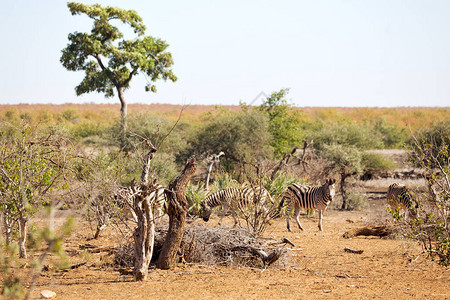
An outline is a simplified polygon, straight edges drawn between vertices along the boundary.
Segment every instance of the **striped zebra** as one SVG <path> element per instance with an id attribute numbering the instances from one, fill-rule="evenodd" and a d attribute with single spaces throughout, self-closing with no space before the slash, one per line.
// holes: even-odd
<path id="1" fill-rule="evenodd" d="M 319 209 L 319 221 L 318 226 L 320 231 L 323 231 L 322 224 L 322 216 L 328 205 L 332 200 L 335 194 L 335 185 L 336 180 L 329 178 L 323 186 L 303 186 L 296 184 L 289 185 L 285 191 L 279 205 L 280 211 L 286 201 L 287 206 L 286 213 L 286 222 L 288 231 L 291 231 L 289 222 L 289 218 L 293 207 L 294 209 L 294 216 L 300 230 L 304 231 L 299 220 L 300 209 Z"/>
<path id="2" fill-rule="evenodd" d="M 222 206 L 223 210 L 218 224 L 220 225 L 224 215 L 229 211 L 230 209 L 235 222 L 234 226 L 240 223 L 237 215 L 236 210 L 244 208 L 256 203 L 265 209 L 264 205 L 268 202 L 272 202 L 272 199 L 268 191 L 263 188 L 227 188 L 214 193 L 210 195 L 204 200 L 201 202 L 202 210 L 202 217 L 205 222 L 209 221 L 210 216 L 214 207 Z"/>
<path id="3" fill-rule="evenodd" d="M 392 210 L 397 211 L 403 211 L 402 216 L 406 220 L 408 210 L 412 212 L 412 199 L 410 191 L 408 190 L 406 186 L 401 185 L 397 183 L 392 183 L 388 188 L 386 199 L 388 203 Z M 416 204 L 416 209 L 418 206 Z"/>
<path id="4" fill-rule="evenodd" d="M 152 210 L 153 208 L 153 215 L 155 219 L 160 219 L 163 215 L 163 206 L 167 211 L 167 197 L 165 193 L 166 188 L 156 183 L 156 189 L 150 193 L 149 198 L 151 203 L 153 200 Z M 121 197 L 117 197 L 116 199 L 121 201 L 116 201 L 118 207 L 125 211 L 129 210 L 133 207 L 133 201 L 130 197 L 125 199 Z M 131 210 L 132 216 L 135 213 Z"/>

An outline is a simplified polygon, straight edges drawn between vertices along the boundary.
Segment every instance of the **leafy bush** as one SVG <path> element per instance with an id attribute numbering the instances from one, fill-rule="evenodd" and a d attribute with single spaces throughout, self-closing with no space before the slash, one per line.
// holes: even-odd
<path id="1" fill-rule="evenodd" d="M 200 216 L 202 212 L 201 202 L 205 199 L 207 195 L 207 191 L 205 191 L 203 182 L 198 184 L 199 185 L 193 185 L 195 184 L 188 183 L 186 190 L 186 196 L 188 203 L 189 207 L 188 211 L 189 215 Z"/>
<path id="2" fill-rule="evenodd" d="M 420 166 L 436 168 L 445 167 L 448 163 L 448 159 L 450 156 L 450 120 L 442 121 L 427 128 L 420 130 L 414 135 L 411 138 L 409 143 L 412 149 L 410 157 L 411 160 L 415 165 Z"/>
<path id="3" fill-rule="evenodd" d="M 103 124 L 98 122 L 87 121 L 85 120 L 86 121 L 81 121 L 76 123 L 72 126 L 70 131 L 73 137 L 77 139 L 79 139 L 91 137 L 102 137 L 103 134 L 107 127 L 103 126 Z"/>
<path id="4" fill-rule="evenodd" d="M 259 112 L 254 111 L 238 112 L 233 115 L 222 114 L 215 117 L 211 122 L 200 128 L 196 134 L 189 139 L 189 147 L 178 158 L 184 160 L 194 154 L 199 155 L 209 152 L 216 153 L 224 152 L 224 166 L 231 171 L 236 170 L 244 172 L 248 164 L 253 164 L 260 160 L 271 157 L 272 151 L 269 144 L 271 137 L 268 131 L 268 120 L 266 116 Z"/>
<path id="5" fill-rule="evenodd" d="M 62 119 L 69 121 L 72 121 L 78 118 L 79 116 L 79 114 L 78 110 L 71 108 L 67 108 L 69 109 L 64 110 L 61 115 Z"/>
<path id="6" fill-rule="evenodd" d="M 273 92 L 257 109 L 269 117 L 269 131 L 273 138 L 270 144 L 274 150 L 275 156 L 280 157 L 285 153 L 290 151 L 294 146 L 298 146 L 302 143 L 303 137 L 300 124 L 300 112 L 293 109 L 286 99 L 289 89 L 282 89 L 278 92 Z"/>
<path id="7" fill-rule="evenodd" d="M 374 130 L 380 137 L 383 143 L 383 148 L 392 148 L 390 149 L 402 148 L 404 144 L 409 140 L 409 134 L 406 128 L 401 128 L 397 125 L 388 123 L 384 118 L 377 121 L 374 126 Z"/>
<path id="8" fill-rule="evenodd" d="M 395 162 L 394 162 L 390 159 L 382 155 L 376 153 L 364 152 L 362 154 L 362 164 L 364 168 L 364 171 L 369 172 L 376 172 L 389 170 L 395 168 L 396 166 Z"/>
<path id="9" fill-rule="evenodd" d="M 359 149 L 373 149 L 382 148 L 383 144 L 379 135 L 375 134 L 368 124 L 355 124 L 347 122 L 342 122 L 338 123 L 333 123 L 325 124 L 318 130 L 313 132 L 309 132 L 307 136 L 309 140 L 314 140 L 314 147 L 319 150 L 322 150 L 325 145 L 331 145 L 335 144 L 349 146 L 353 146 Z"/>
<path id="10" fill-rule="evenodd" d="M 450 266 L 450 183 L 448 179 L 450 175 L 450 121 L 444 121 L 420 132 L 416 135 L 412 136 L 412 152 L 410 156 L 413 163 L 425 169 L 428 182 L 428 193 L 418 194 L 415 199 L 418 205 L 417 214 L 409 224 L 410 228 L 412 232 L 411 236 L 421 242 L 425 252 L 433 259 L 437 257 L 442 265 Z"/>
<path id="11" fill-rule="evenodd" d="M 210 190 L 211 192 L 215 192 L 221 190 L 232 187 L 240 187 L 240 186 L 239 182 L 238 182 L 232 178 L 231 174 L 225 172 L 218 175 L 217 175 L 215 179 L 211 185 L 210 186 Z"/>
<path id="12" fill-rule="evenodd" d="M 265 189 L 269 192 L 275 202 L 279 202 L 281 199 L 283 193 L 290 184 L 296 183 L 301 184 L 305 184 L 305 182 L 296 178 L 285 173 L 282 173 L 276 177 L 272 180 L 269 176 L 265 176 L 262 181 L 262 184 Z"/>
<path id="13" fill-rule="evenodd" d="M 347 195 L 347 205 L 346 209 L 349 210 L 360 210 L 364 209 L 368 207 L 368 198 L 366 194 L 365 193 L 355 192 L 349 192 Z"/>

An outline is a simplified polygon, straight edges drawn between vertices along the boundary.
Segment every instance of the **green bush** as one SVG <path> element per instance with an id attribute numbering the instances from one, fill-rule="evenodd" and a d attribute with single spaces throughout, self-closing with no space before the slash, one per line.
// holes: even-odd
<path id="1" fill-rule="evenodd" d="M 189 157 L 194 154 L 199 156 L 207 152 L 216 153 L 223 151 L 225 154 L 223 159 L 224 165 L 229 171 L 238 170 L 242 172 L 248 167 L 248 164 L 254 164 L 259 160 L 271 158 L 272 154 L 272 150 L 270 146 L 271 136 L 268 130 L 268 121 L 267 116 L 259 112 L 253 111 L 244 111 L 233 115 L 223 114 L 214 117 L 210 122 L 199 129 L 188 141 L 189 147 L 179 155 L 179 160 L 184 161 Z"/>
<path id="2" fill-rule="evenodd" d="M 346 146 L 353 146 L 359 149 L 377 149 L 383 147 L 383 143 L 379 135 L 372 130 L 368 124 L 355 124 L 347 122 L 341 122 L 339 123 L 334 123 L 324 124 L 321 128 L 316 131 L 310 132 L 307 134 L 308 140 L 313 140 L 314 142 L 313 146 L 318 150 L 322 150 L 325 145 L 332 145 L 334 144 Z"/>
<path id="3" fill-rule="evenodd" d="M 264 187 L 270 194 L 273 200 L 278 203 L 281 199 L 283 193 L 290 184 L 296 183 L 301 184 L 305 184 L 305 182 L 296 178 L 285 173 L 281 173 L 280 175 L 276 177 L 272 180 L 269 176 L 264 177 L 262 181 L 262 184 Z"/>
<path id="4" fill-rule="evenodd" d="M 273 92 L 257 109 L 267 115 L 269 119 L 269 132 L 271 133 L 272 137 L 271 145 L 274 150 L 275 157 L 280 157 L 287 152 L 290 152 L 294 146 L 298 146 L 302 143 L 303 137 L 300 121 L 301 113 L 292 108 L 286 99 L 289 89 L 282 89 L 278 92 Z"/>
<path id="5" fill-rule="evenodd" d="M 106 128 L 102 123 L 90 121 L 80 121 L 72 126 L 70 130 L 71 133 L 74 138 L 78 139 L 82 139 L 90 137 L 102 137 L 104 132 Z"/>
<path id="6" fill-rule="evenodd" d="M 78 118 L 79 118 L 79 114 L 78 110 L 71 108 L 67 109 L 65 109 L 61 114 L 62 119 L 66 120 L 67 121 L 72 121 Z"/>
<path id="7" fill-rule="evenodd" d="M 198 184 L 199 185 L 195 185 L 191 183 L 188 183 L 186 190 L 186 196 L 188 203 L 189 206 L 188 211 L 189 214 L 195 216 L 200 216 L 202 212 L 201 202 L 205 199 L 207 195 L 207 191 L 205 191 L 203 182 Z"/>
<path id="8" fill-rule="evenodd" d="M 346 209 L 349 210 L 360 210 L 364 209 L 368 207 L 368 198 L 366 194 L 365 193 L 357 192 L 349 192 L 347 195 L 347 205 Z"/>
<path id="9" fill-rule="evenodd" d="M 214 181 L 210 185 L 210 191 L 213 192 L 217 192 L 217 191 L 232 187 L 240 187 L 240 186 L 239 182 L 238 182 L 232 178 L 231 174 L 227 173 L 221 173 L 216 176 Z"/>
<path id="10" fill-rule="evenodd" d="M 376 172 L 390 170 L 396 167 L 396 166 L 395 162 L 388 158 L 382 155 L 376 153 L 364 152 L 362 154 L 362 164 L 365 172 Z"/>
<path id="11" fill-rule="evenodd" d="M 432 125 L 419 131 L 410 138 L 409 145 L 411 146 L 412 150 L 410 157 L 411 161 L 416 165 L 426 167 L 438 168 L 441 166 L 445 167 L 448 163 L 448 159 L 450 156 L 450 120 L 442 121 Z"/>
<path id="12" fill-rule="evenodd" d="M 381 119 L 376 122 L 374 126 L 374 130 L 380 137 L 383 143 L 383 148 L 387 148 L 396 149 L 402 148 L 409 138 L 409 134 L 405 128 L 401 128 L 397 125 L 388 123 L 385 119 Z"/>

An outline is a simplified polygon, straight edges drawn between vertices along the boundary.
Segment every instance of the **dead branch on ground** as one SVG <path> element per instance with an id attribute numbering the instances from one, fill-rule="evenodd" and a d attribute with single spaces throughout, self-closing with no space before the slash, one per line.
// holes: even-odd
<path id="1" fill-rule="evenodd" d="M 382 237 L 390 235 L 393 231 L 385 226 L 367 226 L 365 227 L 353 230 L 350 232 L 345 232 L 343 236 L 345 238 L 350 238 L 358 236 L 377 236 Z"/>

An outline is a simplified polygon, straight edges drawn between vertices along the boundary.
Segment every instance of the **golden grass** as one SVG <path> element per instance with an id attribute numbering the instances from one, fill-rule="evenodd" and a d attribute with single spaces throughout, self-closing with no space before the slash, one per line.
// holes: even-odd
<path id="1" fill-rule="evenodd" d="M 373 124 L 378 121 L 383 120 L 390 124 L 394 124 L 400 127 L 415 130 L 419 128 L 427 126 L 434 122 L 450 119 L 450 107 L 411 107 L 377 108 L 360 107 L 356 108 L 344 107 L 298 107 L 294 109 L 302 111 L 301 117 L 302 121 L 309 122 L 314 122 L 318 121 L 329 122 L 351 121 L 357 123 L 368 123 Z M 68 103 L 63 105 L 49 104 L 34 104 L 0 105 L 0 118 L 4 118 L 7 113 L 19 115 L 26 113 L 36 119 L 58 119 L 63 113 L 71 111 L 80 119 L 103 122 L 118 118 L 120 114 L 120 104 L 98 104 L 86 103 L 82 104 Z M 240 106 L 194 105 L 186 106 L 183 112 L 183 120 L 189 122 L 199 122 L 209 115 L 214 115 L 224 110 L 233 113 L 241 110 Z M 156 103 L 154 104 L 128 104 L 128 110 L 129 114 L 153 112 L 167 117 L 172 120 L 176 120 L 183 106 L 179 105 L 162 104 Z"/>

